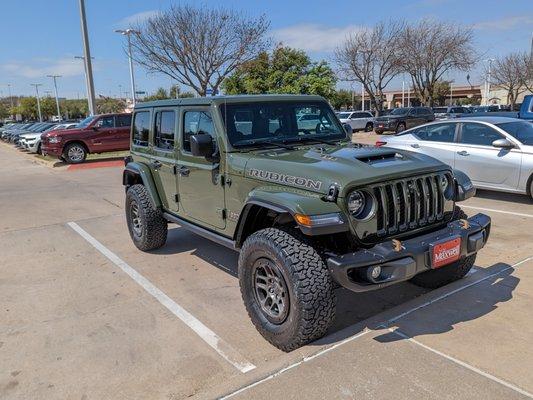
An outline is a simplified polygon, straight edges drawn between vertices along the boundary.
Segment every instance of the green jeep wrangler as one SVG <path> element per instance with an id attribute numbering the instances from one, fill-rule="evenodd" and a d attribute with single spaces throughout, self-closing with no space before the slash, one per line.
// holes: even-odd
<path id="1" fill-rule="evenodd" d="M 355 292 L 370 291 L 408 280 L 425 287 L 435 288 L 464 277 L 473 265 L 477 252 L 486 244 L 490 230 L 490 218 L 482 213 L 469 218 L 454 204 L 476 193 L 468 177 L 431 157 L 393 149 L 364 146 L 353 143 L 327 102 L 319 96 L 289 95 L 258 95 L 167 100 L 138 104 L 134 110 L 131 137 L 131 154 L 127 159 L 122 181 L 126 188 L 125 210 L 131 239 L 140 250 L 149 251 L 165 245 L 169 221 L 217 243 L 239 251 L 238 274 L 242 297 L 250 317 L 258 331 L 273 345 L 285 351 L 290 351 L 324 335 L 334 320 L 336 300 L 335 290 L 339 285 Z"/>

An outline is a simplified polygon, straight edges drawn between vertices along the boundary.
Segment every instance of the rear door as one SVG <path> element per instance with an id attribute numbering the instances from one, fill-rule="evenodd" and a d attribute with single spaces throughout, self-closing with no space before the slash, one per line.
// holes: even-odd
<path id="1" fill-rule="evenodd" d="M 410 144 L 412 150 L 431 156 L 453 167 L 455 163 L 455 154 L 458 146 L 455 140 L 458 129 L 458 124 L 450 122 L 451 123 L 440 123 L 423 126 L 412 131 L 412 135 L 419 140 Z"/>
<path id="2" fill-rule="evenodd" d="M 176 107 L 171 107 L 167 108 L 154 108 L 153 111 L 152 129 L 153 133 L 151 143 L 151 157 L 150 168 L 162 202 L 165 209 L 175 212 L 179 210 L 178 203 L 178 182 L 177 177 L 174 172 L 175 171 L 177 151 L 176 147 L 178 116 L 178 112 Z"/>
<path id="3" fill-rule="evenodd" d="M 221 229 L 225 228 L 225 205 L 224 190 L 220 176 L 218 162 L 209 161 L 204 157 L 199 157 L 191 155 L 190 136 L 196 134 L 207 134 L 212 136 L 216 144 L 217 136 L 210 108 L 203 106 L 182 107 L 180 114 L 180 144 L 177 169 L 178 175 L 180 210 L 179 214 L 190 220 Z"/>
<path id="4" fill-rule="evenodd" d="M 455 167 L 468 175 L 475 185 L 483 187 L 492 187 L 506 189 L 517 189 L 520 171 L 521 158 L 522 156 L 520 149 L 506 149 L 496 148 L 491 145 L 494 140 L 505 138 L 504 136 L 495 129 L 488 125 L 480 123 L 470 122 L 461 123 L 459 138 L 459 142 L 455 156 Z"/>
<path id="5" fill-rule="evenodd" d="M 115 135 L 116 135 L 115 142 L 115 150 L 120 151 L 129 149 L 130 141 L 131 119 L 131 114 L 120 114 L 115 117 L 115 124 L 116 128 Z"/>

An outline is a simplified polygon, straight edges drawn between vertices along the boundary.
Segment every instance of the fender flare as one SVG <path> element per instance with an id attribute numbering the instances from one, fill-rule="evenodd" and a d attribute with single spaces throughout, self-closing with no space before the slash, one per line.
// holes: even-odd
<path id="1" fill-rule="evenodd" d="M 453 169 L 454 182 L 455 186 L 455 195 L 454 202 L 460 202 L 472 197 L 476 194 L 476 190 L 471 181 L 469 177 L 463 172 L 457 169 Z"/>
<path id="2" fill-rule="evenodd" d="M 134 162 L 129 162 L 126 166 L 123 172 L 123 184 L 126 189 L 134 184 L 141 183 L 145 186 L 148 192 L 151 201 L 154 208 L 160 208 L 162 204 L 154 181 L 152 175 L 148 166 L 142 163 Z"/>

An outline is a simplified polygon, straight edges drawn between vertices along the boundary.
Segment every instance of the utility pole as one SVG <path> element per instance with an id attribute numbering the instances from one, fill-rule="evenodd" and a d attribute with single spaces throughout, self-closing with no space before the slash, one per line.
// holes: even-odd
<path id="1" fill-rule="evenodd" d="M 489 63 L 488 68 L 488 69 L 486 81 L 486 105 L 490 105 L 489 104 L 491 89 L 491 81 L 492 61 L 493 63 L 494 59 L 490 58 L 486 60 L 485 61 Z"/>
<path id="2" fill-rule="evenodd" d="M 36 92 L 37 106 L 38 108 L 39 122 L 42 122 L 42 115 L 41 110 L 39 93 L 38 88 L 40 86 L 42 86 L 42 84 L 30 84 L 30 85 L 35 87 Z"/>
<path id="3" fill-rule="evenodd" d="M 60 123 L 62 119 L 60 111 L 59 100 L 58 94 L 57 83 L 56 79 L 59 77 L 61 77 L 61 75 L 47 75 L 47 77 L 51 77 L 53 79 L 54 83 L 55 94 L 57 111 L 58 116 L 58 120 Z"/>
<path id="4" fill-rule="evenodd" d="M 361 89 L 361 95 L 362 99 L 361 106 L 361 110 L 364 111 L 365 109 L 365 103 L 364 105 L 365 99 L 365 92 L 364 85 L 362 82 Z"/>
<path id="5" fill-rule="evenodd" d="M 87 91 L 88 103 L 89 111 L 90 115 L 94 115 L 96 108 L 95 103 L 94 86 L 92 70 L 92 63 L 91 59 L 87 25 L 86 20 L 85 7 L 84 0 L 79 0 L 80 14 L 80 18 L 82 34 L 84 49 L 84 63 L 86 79 Z"/>
<path id="6" fill-rule="evenodd" d="M 84 66 L 84 70 L 86 83 L 87 91 L 87 95 L 89 107 L 89 112 L 92 116 L 94 110 L 91 110 L 91 102 L 89 99 L 89 89 L 88 89 L 90 85 L 88 79 L 87 65 L 86 65 L 84 56 L 74 56 L 75 59 L 83 60 Z M 94 57 L 92 57 L 90 58 L 94 60 Z M 79 93 L 78 95 L 78 100 L 79 98 Z"/>
<path id="7" fill-rule="evenodd" d="M 131 34 L 139 34 L 141 33 L 130 28 L 129 28 L 125 30 L 115 30 L 115 32 L 127 36 L 128 52 L 129 64 L 132 93 L 132 100 L 133 106 L 135 105 L 136 101 L 135 80 L 134 79 L 133 64 L 131 46 Z"/>

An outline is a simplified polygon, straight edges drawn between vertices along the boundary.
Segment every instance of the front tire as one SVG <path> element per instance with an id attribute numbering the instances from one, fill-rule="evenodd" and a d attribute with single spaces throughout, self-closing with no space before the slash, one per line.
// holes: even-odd
<path id="1" fill-rule="evenodd" d="M 168 228 L 167 222 L 163 217 L 161 210 L 153 207 L 152 202 L 144 185 L 136 184 L 128 188 L 126 195 L 125 209 L 128 228 L 131 238 L 137 248 L 142 251 L 148 251 L 157 249 L 161 247 L 166 243 Z"/>
<path id="2" fill-rule="evenodd" d="M 401 122 L 403 123 L 399 123 L 396 129 L 396 133 L 400 133 L 404 131 L 405 131 L 406 127 L 405 123 Z"/>
<path id="3" fill-rule="evenodd" d="M 254 233 L 245 242 L 240 252 L 238 270 L 242 297 L 248 313 L 254 325 L 261 335 L 274 346 L 284 351 L 289 352 L 323 336 L 334 320 L 336 299 L 334 291 L 334 285 L 323 259 L 314 248 L 290 233 L 274 228 L 267 228 Z"/>
<path id="4" fill-rule="evenodd" d="M 69 143 L 65 148 L 63 152 L 63 157 L 66 162 L 70 164 L 78 164 L 84 162 L 87 156 L 87 151 L 84 146 L 78 143 Z"/>
<path id="5" fill-rule="evenodd" d="M 471 269 L 475 262 L 477 253 L 473 254 L 441 268 L 427 271 L 417 275 L 411 279 L 411 282 L 421 287 L 435 289 L 443 286 L 463 278 Z M 456 206 L 454 213 L 454 220 L 467 219 L 467 215 L 460 207 Z"/>
<path id="6" fill-rule="evenodd" d="M 373 124 L 374 123 L 368 122 L 365 127 L 365 132 L 369 132 L 373 131 Z"/>

